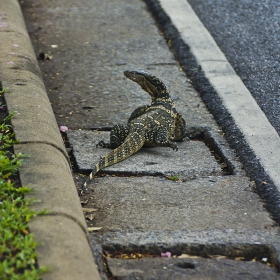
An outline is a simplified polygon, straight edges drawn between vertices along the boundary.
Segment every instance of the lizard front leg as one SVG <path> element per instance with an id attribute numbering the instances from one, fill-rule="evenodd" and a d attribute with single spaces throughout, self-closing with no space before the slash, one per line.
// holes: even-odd
<path id="1" fill-rule="evenodd" d="M 112 149 L 119 147 L 125 140 L 129 132 L 129 130 L 128 126 L 122 125 L 115 125 L 111 131 L 110 134 L 110 141 L 109 143 L 105 143 L 103 140 L 99 142 L 96 146 L 99 146 L 107 148 L 114 148 Z"/>
<path id="2" fill-rule="evenodd" d="M 132 120 L 144 114 L 146 111 L 150 106 L 148 105 L 144 105 L 142 106 L 141 106 L 135 109 L 132 113 L 128 120 L 128 123 Z"/>
<path id="3" fill-rule="evenodd" d="M 177 113 L 177 115 L 175 119 L 175 128 L 174 137 L 172 137 L 172 140 L 175 141 L 184 141 L 182 140 L 186 139 L 186 123 L 181 114 Z"/>

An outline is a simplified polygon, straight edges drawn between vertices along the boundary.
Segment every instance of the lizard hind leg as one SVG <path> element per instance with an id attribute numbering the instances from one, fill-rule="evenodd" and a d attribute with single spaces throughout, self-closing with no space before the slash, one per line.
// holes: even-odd
<path id="1" fill-rule="evenodd" d="M 103 140 L 99 142 L 96 146 L 100 146 L 106 148 L 114 148 L 112 149 L 119 147 L 125 140 L 129 132 L 128 126 L 124 125 L 115 125 L 112 129 L 110 133 L 110 141 L 109 143 L 105 143 Z"/>

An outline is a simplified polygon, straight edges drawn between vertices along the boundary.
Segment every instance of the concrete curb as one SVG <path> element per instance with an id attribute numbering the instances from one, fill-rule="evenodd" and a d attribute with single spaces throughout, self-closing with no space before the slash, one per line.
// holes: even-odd
<path id="1" fill-rule="evenodd" d="M 199 92 L 201 97 L 212 115 L 225 132 L 225 136 L 231 147 L 235 150 L 244 166 L 247 174 L 252 180 L 256 181 L 256 189 L 259 195 L 265 200 L 267 209 L 272 213 L 274 220 L 280 223 L 280 200 L 279 155 L 280 140 L 279 136 L 240 79 L 234 71 L 224 55 L 216 44 L 212 37 L 200 21 L 190 6 L 187 1 L 181 0 L 171 4 L 166 0 L 145 0 L 149 8 L 154 15 L 160 26 L 163 30 L 166 38 L 170 43 L 171 48 L 175 54 L 180 63 L 182 68 L 192 80 L 194 88 Z"/>
<path id="2" fill-rule="evenodd" d="M 183 40 L 190 46 L 190 50 L 196 58 L 198 63 L 204 71 L 206 77 L 217 92 L 224 105 L 231 114 L 246 140 L 259 159 L 264 168 L 273 181 L 279 191 L 280 189 L 280 175 L 279 171 L 280 159 L 280 139 L 278 134 L 269 121 L 239 77 L 237 75 L 225 56 L 216 44 L 214 40 L 193 11 L 187 1 L 177 1 L 175 5 L 167 0 L 160 0 L 163 9 L 167 11 L 170 18 L 180 33 Z M 187 15 L 188 21 L 184 20 Z"/>
<path id="3" fill-rule="evenodd" d="M 20 172 L 20 178 L 22 185 L 27 185 L 34 190 L 28 197 L 41 201 L 31 206 L 36 210 L 47 209 L 50 214 L 38 217 L 30 223 L 30 229 L 34 234 L 39 244 L 37 248 L 39 265 L 45 265 L 50 268 L 50 272 L 43 275 L 43 279 L 100 279 L 87 239 L 87 228 L 69 165 L 67 153 L 62 139 L 47 95 L 33 48 L 27 32 L 19 4 L 17 0 L 0 1 L 0 40 L 1 44 L 0 53 L 0 76 L 2 87 L 9 89 L 5 96 L 8 112 L 17 112 L 12 120 L 12 124 L 17 138 L 21 143 L 14 147 L 16 153 L 20 152 L 30 155 Z"/>

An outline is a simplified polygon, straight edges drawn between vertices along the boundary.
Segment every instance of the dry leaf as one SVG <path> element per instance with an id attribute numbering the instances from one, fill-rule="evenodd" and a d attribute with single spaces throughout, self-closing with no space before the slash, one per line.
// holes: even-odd
<path id="1" fill-rule="evenodd" d="M 161 253 L 161 257 L 165 257 L 170 258 L 171 256 L 171 252 L 169 252 L 163 253 L 165 252 Z"/>
<path id="2" fill-rule="evenodd" d="M 82 209 L 84 213 L 88 213 L 98 211 L 98 209 L 90 208 L 82 208 Z"/>
<path id="3" fill-rule="evenodd" d="M 88 214 L 87 216 L 86 214 L 86 219 L 89 219 L 91 221 L 94 219 L 95 215 L 96 214 Z"/>
<path id="4" fill-rule="evenodd" d="M 225 259 L 228 257 L 221 255 L 209 255 L 210 258 L 215 259 Z"/>
<path id="5" fill-rule="evenodd" d="M 61 132 L 65 132 L 68 131 L 68 127 L 66 126 L 60 126 L 59 129 Z"/>
<path id="6" fill-rule="evenodd" d="M 193 259 L 200 258 L 202 257 L 187 254 L 183 254 L 177 257 L 180 258 L 192 258 Z"/>
<path id="7" fill-rule="evenodd" d="M 84 200 L 83 202 L 82 200 L 80 201 L 82 205 L 84 205 L 88 203 L 88 200 Z"/>
<path id="8" fill-rule="evenodd" d="M 87 228 L 89 232 L 92 232 L 97 231 L 103 228 L 101 227 L 89 227 Z"/>

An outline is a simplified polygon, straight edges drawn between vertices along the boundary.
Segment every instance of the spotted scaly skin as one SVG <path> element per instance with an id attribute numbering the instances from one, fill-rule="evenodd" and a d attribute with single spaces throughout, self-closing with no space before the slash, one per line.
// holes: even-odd
<path id="1" fill-rule="evenodd" d="M 118 125 L 114 126 L 110 134 L 110 143 L 99 142 L 96 146 L 100 146 L 115 149 L 103 158 L 96 164 L 83 186 L 84 189 L 93 177 L 99 170 L 119 162 L 129 157 L 145 146 L 161 146 L 170 147 L 177 151 L 179 147 L 172 141 L 183 141 L 186 133 L 186 125 L 185 121 L 175 108 L 174 103 L 164 83 L 154 75 L 146 71 L 125 71 L 124 74 L 127 78 L 139 84 L 143 90 L 147 92 L 151 97 L 152 100 L 151 105 L 145 105 L 137 108 L 131 115 L 126 126 L 124 125 Z"/>

